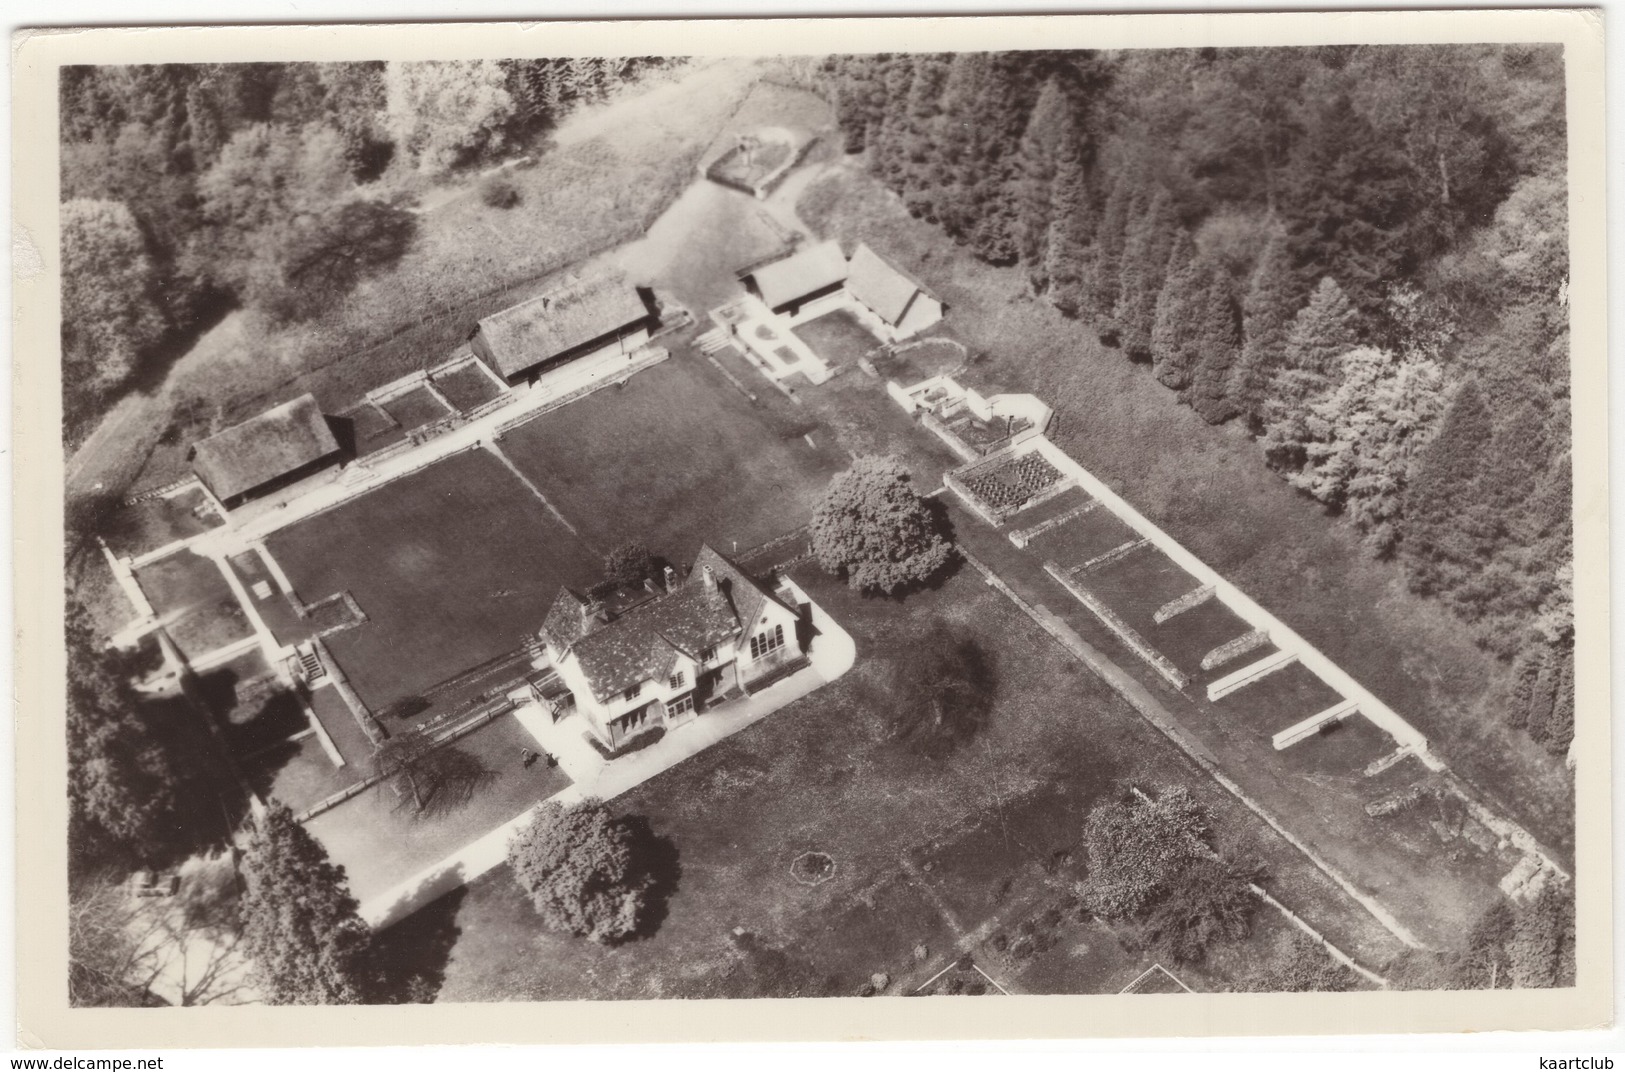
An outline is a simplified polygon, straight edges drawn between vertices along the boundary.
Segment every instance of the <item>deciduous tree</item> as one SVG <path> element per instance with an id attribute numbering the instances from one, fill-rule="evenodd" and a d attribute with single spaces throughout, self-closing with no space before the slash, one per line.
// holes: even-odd
<path id="1" fill-rule="evenodd" d="M 398 152 L 421 172 L 440 174 L 482 154 L 501 148 L 505 141 L 507 123 L 514 114 L 515 102 L 507 87 L 507 74 L 498 60 L 455 60 L 447 61 L 390 61 L 384 75 L 387 114 Z M 585 70 L 570 75 L 579 95 L 591 100 L 600 88 L 593 72 Z"/>
<path id="2" fill-rule="evenodd" d="M 162 337 L 165 327 L 157 292 L 160 279 L 136 219 L 123 203 L 107 200 L 71 199 L 61 205 L 62 295 L 61 323 L 65 409 L 77 412 L 108 394 L 131 374 L 143 354 Z"/>
<path id="3" fill-rule="evenodd" d="M 242 859 L 242 872 L 246 888 L 242 902 L 245 951 L 253 965 L 252 977 L 265 1002 L 273 1004 L 325 1004 L 356 1003 L 364 1000 L 364 959 L 371 936 L 350 895 L 343 868 L 332 863 L 323 847 L 299 824 L 288 807 L 274 800 L 253 825 Z"/>
<path id="4" fill-rule="evenodd" d="M 1294 485 L 1348 516 L 1366 535 L 1368 541 L 1379 554 L 1391 553 L 1399 537 L 1398 527 L 1412 459 L 1433 434 L 1444 407 L 1444 380 L 1439 366 L 1432 360 L 1362 347 L 1347 353 L 1341 358 L 1342 372 L 1335 391 L 1309 406 L 1306 466 L 1291 478 Z"/>
<path id="5" fill-rule="evenodd" d="M 851 468 L 833 478 L 808 527 L 813 549 L 824 568 L 846 577 L 853 588 L 891 594 L 923 582 L 937 574 L 949 561 L 954 551 L 934 510 L 914 491 L 908 470 L 894 457 L 866 456 L 856 459 Z"/>
<path id="6" fill-rule="evenodd" d="M 609 945 L 634 935 L 646 908 L 654 879 L 638 856 L 631 826 L 612 815 L 603 804 L 592 800 L 570 805 L 549 801 L 540 806 L 533 821 L 515 835 L 507 853 L 517 881 L 529 894 L 538 913 L 547 927 Z"/>

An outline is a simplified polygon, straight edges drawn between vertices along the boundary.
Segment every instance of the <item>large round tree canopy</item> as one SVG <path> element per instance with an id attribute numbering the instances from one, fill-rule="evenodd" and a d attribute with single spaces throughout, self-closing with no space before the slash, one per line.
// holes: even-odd
<path id="1" fill-rule="evenodd" d="M 813 550 L 826 570 L 845 575 L 853 588 L 891 593 L 928 579 L 947 563 L 953 551 L 929 505 L 914 491 L 908 471 L 894 457 L 866 456 L 856 459 L 851 468 L 834 477 L 809 526 Z"/>

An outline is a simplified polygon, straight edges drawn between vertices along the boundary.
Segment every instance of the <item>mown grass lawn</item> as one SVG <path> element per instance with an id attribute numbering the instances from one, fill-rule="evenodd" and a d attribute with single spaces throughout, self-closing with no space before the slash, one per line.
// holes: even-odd
<path id="1" fill-rule="evenodd" d="M 451 457 L 272 536 L 266 544 L 307 603 L 347 589 L 370 619 L 358 627 L 331 634 L 325 641 L 361 696 L 376 711 L 514 648 L 537 629 L 561 586 L 592 584 L 602 565 L 503 464 L 486 452 L 477 450 Z"/>
<path id="2" fill-rule="evenodd" d="M 876 971 L 916 984 L 948 954 L 954 931 L 919 884 L 904 875 L 904 857 L 942 837 L 920 860 L 968 928 L 1003 906 L 1039 903 L 1052 895 L 1045 863 L 1075 845 L 1089 804 L 1133 784 L 1187 783 L 1214 807 L 1227 851 L 1244 845 L 1268 855 L 1284 897 L 1313 917 L 1332 916 L 1341 940 L 1358 942 L 1363 956 L 1393 948 L 1368 919 L 1063 651 L 970 570 L 901 602 L 863 598 L 807 566 L 796 579 L 858 641 L 859 663 L 845 677 L 614 800 L 617 813 L 646 816 L 657 834 L 672 840 L 680 854 L 681 876 L 655 934 L 613 950 L 544 932 L 512 879 L 502 870 L 471 886 L 455 908 L 456 939 L 439 997 L 447 1001 L 850 994 Z M 914 651 L 927 618 L 958 621 L 990 651 L 1000 696 L 987 731 L 947 758 L 927 760 L 884 739 L 879 713 L 868 701 L 867 683 Z M 827 853 L 835 862 L 834 876 L 816 887 L 797 882 L 790 865 L 807 850 Z M 1081 993 L 1108 987 L 1116 978 L 1096 978 L 1086 958 L 1055 987 Z M 973 837 L 975 853 L 954 853 L 948 846 L 961 837 Z M 744 946 L 731 935 L 737 927 L 751 936 Z M 915 959 L 916 944 L 928 948 L 926 961 Z"/>
<path id="3" fill-rule="evenodd" d="M 568 786 L 571 780 L 558 768 L 539 760 L 527 767 L 522 764 L 521 749 L 537 749 L 537 743 L 512 715 L 504 715 L 444 748 L 458 761 L 463 778 L 449 791 L 428 798 L 425 810 L 418 813 L 409 794 L 401 796 L 393 783 L 381 784 L 307 822 L 306 828 L 321 841 L 334 861 L 345 867 L 352 895 L 364 900 L 388 890 Z"/>
<path id="4" fill-rule="evenodd" d="M 1058 411 L 1051 437 L 1156 523 L 1269 609 L 1426 733 L 1440 754 L 1483 795 L 1561 852 L 1573 850 L 1572 779 L 1561 763 L 1503 720 L 1512 681 L 1508 667 L 1475 647 L 1461 623 L 1438 604 L 1410 592 L 1397 565 L 1373 560 L 1354 533 L 1267 470 L 1256 446 L 1237 425 L 1210 427 L 1151 377 L 1149 371 L 1096 341 L 1095 332 L 1029 296 L 1020 271 L 980 265 L 931 225 L 909 217 L 899 199 L 866 175 L 844 167 L 806 190 L 797 208 L 822 237 L 870 242 L 929 282 L 948 304 L 955 333 L 985 358 L 989 371 L 1010 389 L 1035 392 Z"/>
<path id="5" fill-rule="evenodd" d="M 710 541 L 724 554 L 749 548 L 807 522 L 832 475 L 848 462 L 827 440 L 815 448 L 801 437 L 812 423 L 793 424 L 794 418 L 773 404 L 752 404 L 694 350 L 680 348 L 664 363 L 634 375 L 623 388 L 607 388 L 513 429 L 501 441 L 502 449 L 594 547 L 604 553 L 621 542 L 637 540 L 674 562 L 690 562 L 702 541 Z"/>

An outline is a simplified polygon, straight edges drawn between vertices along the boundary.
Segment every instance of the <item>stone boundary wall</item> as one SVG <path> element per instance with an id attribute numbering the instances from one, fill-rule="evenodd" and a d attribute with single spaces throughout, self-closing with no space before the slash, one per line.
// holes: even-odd
<path id="1" fill-rule="evenodd" d="M 1153 614 L 1154 624 L 1161 624 L 1185 611 L 1193 609 L 1213 598 L 1216 589 L 1211 585 L 1203 585 L 1190 592 L 1166 603 Z"/>
<path id="2" fill-rule="evenodd" d="M 961 439 L 944 423 L 928 410 L 921 410 L 919 414 L 920 423 L 941 440 L 964 462 L 973 463 L 980 461 L 983 455 Z"/>
<path id="3" fill-rule="evenodd" d="M 1084 574 L 1096 571 L 1123 559 L 1150 544 L 1149 540 L 1142 537 L 1127 541 L 1088 560 L 1074 569 L 1077 574 Z"/>
<path id="4" fill-rule="evenodd" d="M 1092 500 L 1064 513 L 1027 529 L 1011 531 L 1008 536 L 1014 546 L 1024 549 L 1038 536 L 1088 513 L 1100 505 L 1098 500 Z"/>
<path id="5" fill-rule="evenodd" d="M 1298 653 L 1290 650 L 1281 650 L 1242 667 L 1209 683 L 1207 687 L 1207 698 L 1210 702 L 1218 700 L 1264 676 L 1298 661 Z"/>
<path id="6" fill-rule="evenodd" d="M 1255 629 L 1215 647 L 1203 656 L 1200 665 L 1203 670 L 1210 670 L 1269 643 L 1269 638 L 1265 630 Z"/>
<path id="7" fill-rule="evenodd" d="M 1345 700 L 1339 703 L 1288 727 L 1272 736 L 1272 744 L 1277 751 L 1282 750 L 1319 733 L 1330 723 L 1341 721 L 1346 718 L 1359 713 L 1358 702 L 1353 700 Z"/>
<path id="8" fill-rule="evenodd" d="M 160 486 L 122 499 L 122 506 L 131 507 L 153 499 L 172 496 L 190 485 L 195 485 L 202 489 L 202 484 L 195 474 L 189 474 Z"/>
<path id="9" fill-rule="evenodd" d="M 1071 575 L 1051 562 L 1045 562 L 1044 569 L 1093 613 L 1129 647 L 1178 690 L 1183 690 L 1190 680 L 1173 665 L 1171 661 L 1151 647 L 1140 635 L 1099 599 L 1075 581 Z"/>

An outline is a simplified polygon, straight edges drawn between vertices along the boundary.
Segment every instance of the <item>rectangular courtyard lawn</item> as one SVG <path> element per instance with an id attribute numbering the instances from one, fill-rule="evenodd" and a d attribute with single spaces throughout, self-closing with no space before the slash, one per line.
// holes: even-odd
<path id="1" fill-rule="evenodd" d="M 135 570 L 135 578 L 180 651 L 190 659 L 248 637 L 253 629 L 226 580 L 212 560 L 187 551 L 181 551 Z"/>
<path id="2" fill-rule="evenodd" d="M 461 790 L 439 805 L 432 800 L 424 813 L 416 813 L 408 796 L 406 808 L 398 807 L 399 798 L 392 784 L 381 784 L 310 820 L 305 827 L 321 841 L 334 861 L 346 868 L 352 894 L 360 901 L 382 893 L 567 787 L 571 782 L 561 769 L 536 760 L 528 768 L 522 764 L 522 749 L 537 750 L 537 742 L 512 715 L 504 715 L 447 746 L 464 756 L 471 775 Z"/>
<path id="3" fill-rule="evenodd" d="M 471 410 L 484 403 L 497 397 L 500 391 L 494 380 L 475 363 L 471 362 L 433 377 L 434 387 L 454 406 L 463 411 Z"/>
<path id="4" fill-rule="evenodd" d="M 1028 545 L 1029 553 L 1042 561 L 1052 561 L 1064 568 L 1080 565 L 1125 543 L 1137 539 L 1137 533 L 1103 506 L 1097 508 L 1045 531 L 1034 538 Z"/>
<path id="5" fill-rule="evenodd" d="M 845 309 L 838 309 L 793 327 L 793 332 L 831 366 L 853 366 L 861 358 L 880 345 L 880 341 L 863 326 L 851 312 Z"/>
<path id="6" fill-rule="evenodd" d="M 832 476 L 849 463 L 826 436 L 815 437 L 818 447 L 808 446 L 801 429 L 780 417 L 778 409 L 748 401 L 697 353 L 679 348 L 670 360 L 633 376 L 623 388 L 608 388 L 527 422 L 503 436 L 500 447 L 601 554 L 626 541 L 642 541 L 657 555 L 689 562 L 702 541 L 711 541 L 723 553 L 750 548 L 807 522 Z"/>
<path id="7" fill-rule="evenodd" d="M 348 589 L 370 620 L 358 627 L 331 634 L 325 641 L 363 699 L 376 711 L 512 649 L 536 631 L 561 586 L 592 584 L 602 565 L 500 461 L 483 451 L 472 451 L 446 459 L 270 537 L 266 546 L 288 575 L 300 597 L 310 602 Z"/>
<path id="8" fill-rule="evenodd" d="M 409 432 L 421 426 L 446 417 L 451 413 L 443 402 L 426 388 L 420 386 L 411 389 L 378 404 L 401 428 Z"/>

